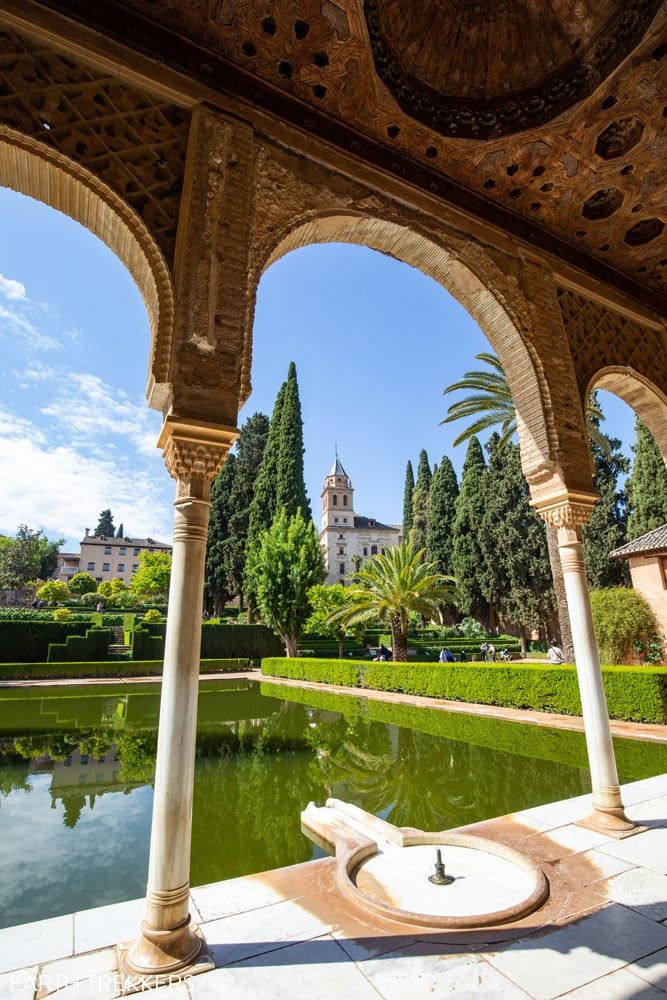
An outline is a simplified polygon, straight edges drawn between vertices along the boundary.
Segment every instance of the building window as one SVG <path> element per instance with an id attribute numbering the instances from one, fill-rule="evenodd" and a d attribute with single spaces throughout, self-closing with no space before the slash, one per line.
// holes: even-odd
<path id="1" fill-rule="evenodd" d="M 338 523 L 339 520 L 338 517 L 334 517 L 334 522 L 337 523 Z"/>
<path id="2" fill-rule="evenodd" d="M 381 554 L 384 555 L 385 555 L 385 549 L 383 546 L 381 549 Z"/>
<path id="3" fill-rule="evenodd" d="M 96 772 L 95 777 L 95 781 L 98 782 L 103 782 L 104 780 L 104 773 L 102 772 Z"/>
<path id="4" fill-rule="evenodd" d="M 339 564 L 339 571 L 340 575 L 344 575 L 345 573 L 345 563 L 343 562 Z"/>
<path id="5" fill-rule="evenodd" d="M 343 506 L 346 507 L 347 505 L 348 499 L 347 495 L 344 495 L 343 498 Z"/>
<path id="6" fill-rule="evenodd" d="M 125 555 L 126 553 L 126 547 L 120 547 L 119 550 L 119 555 Z"/>
<path id="7" fill-rule="evenodd" d="M 93 562 L 88 562 L 87 567 L 87 571 L 91 572 L 95 570 L 95 563 Z"/>
<path id="8" fill-rule="evenodd" d="M 343 547 L 339 547 L 338 552 L 339 555 L 344 555 L 345 553 L 345 551 Z"/>
<path id="9" fill-rule="evenodd" d="M 106 555 L 110 555 L 112 551 L 111 546 L 105 546 L 104 550 L 104 554 Z"/>
<path id="10" fill-rule="evenodd" d="M 133 551 L 133 554 L 135 557 L 139 555 L 140 551 L 140 549 L 139 547 L 135 547 Z"/>
<path id="11" fill-rule="evenodd" d="M 106 561 L 103 565 L 102 571 L 105 572 L 109 572 L 110 570 L 110 564 Z"/>
<path id="12" fill-rule="evenodd" d="M 149 553 L 153 553 L 155 551 L 154 548 L 151 547 L 148 549 Z"/>
<path id="13" fill-rule="evenodd" d="M 338 505 L 338 499 L 337 495 L 334 494 L 333 497 L 333 505 L 336 506 Z"/>
<path id="14" fill-rule="evenodd" d="M 87 773 L 83 773 L 79 775 L 79 784 L 84 786 L 87 782 Z"/>
<path id="15" fill-rule="evenodd" d="M 377 555 L 377 545 L 372 545 L 371 548 L 371 555 L 373 556 Z"/>
<path id="16" fill-rule="evenodd" d="M 125 564 L 123 563 L 119 563 L 117 567 L 117 572 L 121 572 L 121 573 L 125 571 Z"/>
<path id="17" fill-rule="evenodd" d="M 85 754 L 81 754 L 80 757 L 80 763 L 83 765 L 87 765 L 89 761 L 89 755 Z"/>
<path id="18" fill-rule="evenodd" d="M 347 519 L 345 516 L 343 519 L 343 524 L 347 524 Z"/>
<path id="19" fill-rule="evenodd" d="M 136 564 L 132 564 L 132 572 L 136 572 L 138 569 L 138 564 L 134 563 Z"/>
<path id="20" fill-rule="evenodd" d="M 67 757 L 66 757 L 63 763 L 65 767 L 70 767 L 72 763 L 72 757 L 71 755 Z"/>
<path id="21" fill-rule="evenodd" d="M 363 548 L 363 556 L 366 557 L 368 556 L 368 549 L 365 545 Z"/>
<path id="22" fill-rule="evenodd" d="M 339 539 L 340 540 L 344 539 L 344 535 L 343 533 L 339 533 L 338 537 Z"/>

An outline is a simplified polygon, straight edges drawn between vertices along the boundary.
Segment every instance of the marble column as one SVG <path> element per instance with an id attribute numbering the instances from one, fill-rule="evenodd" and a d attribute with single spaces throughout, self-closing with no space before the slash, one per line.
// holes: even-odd
<path id="1" fill-rule="evenodd" d="M 556 527 L 572 633 L 593 794 L 593 813 L 585 822 L 586 826 L 617 836 L 626 836 L 636 831 L 636 826 L 625 815 L 620 789 L 598 650 L 594 629 L 584 561 L 582 530 L 594 506 L 595 498 L 582 495 L 574 498 L 560 499 L 547 505 L 536 504 L 539 513 L 548 524 Z"/>
<path id="2" fill-rule="evenodd" d="M 146 909 L 139 937 L 127 947 L 120 946 L 121 971 L 131 976 L 166 977 L 188 974 L 211 967 L 203 935 L 190 919 L 190 855 L 201 628 L 205 556 L 210 500 L 210 485 L 237 434 L 235 429 L 168 417 L 159 440 L 169 472 L 177 481 L 171 575 L 159 722 Z"/>

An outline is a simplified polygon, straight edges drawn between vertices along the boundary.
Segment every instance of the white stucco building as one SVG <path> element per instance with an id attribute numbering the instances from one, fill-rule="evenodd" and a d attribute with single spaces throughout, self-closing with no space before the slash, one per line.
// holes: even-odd
<path id="1" fill-rule="evenodd" d="M 346 583 L 346 577 L 354 570 L 357 559 L 364 561 L 392 546 L 398 545 L 401 540 L 401 527 L 384 524 L 372 518 L 357 515 L 354 510 L 354 490 L 350 479 L 337 456 L 325 480 L 322 496 L 322 515 L 320 540 L 324 548 L 327 574 L 326 583 Z"/>

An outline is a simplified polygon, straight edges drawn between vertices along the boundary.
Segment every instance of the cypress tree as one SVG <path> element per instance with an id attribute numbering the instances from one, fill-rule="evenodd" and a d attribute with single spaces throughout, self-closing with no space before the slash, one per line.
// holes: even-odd
<path id="1" fill-rule="evenodd" d="M 113 521 L 113 517 L 110 509 L 105 509 L 100 514 L 97 526 L 94 533 L 95 537 L 114 537 L 115 533 L 115 527 Z"/>
<path id="2" fill-rule="evenodd" d="M 459 491 L 457 477 L 453 466 L 448 456 L 444 456 L 433 478 L 430 491 L 427 518 L 427 547 L 429 560 L 435 562 L 439 572 L 445 575 L 453 575 L 453 526 L 456 514 L 456 501 Z"/>
<path id="3" fill-rule="evenodd" d="M 620 452 L 621 440 L 604 436 L 608 444 L 605 450 L 591 439 L 591 447 L 595 470 L 593 480 L 594 488 L 599 497 L 588 522 L 583 529 L 585 563 L 589 588 L 596 589 L 630 585 L 629 567 L 625 560 L 609 559 L 609 553 L 625 543 L 627 516 L 625 494 L 618 489 L 618 477 L 629 470 L 629 460 Z"/>
<path id="4" fill-rule="evenodd" d="M 403 514 L 403 519 L 402 523 L 403 529 L 403 538 L 409 538 L 413 522 L 413 511 L 412 500 L 415 483 L 412 462 L 408 460 L 406 468 L 404 491 Z"/>
<path id="5" fill-rule="evenodd" d="M 122 522 L 121 522 L 116 533 L 116 537 L 120 538 L 124 537 L 124 526 Z"/>
<path id="6" fill-rule="evenodd" d="M 230 454 L 212 483 L 205 570 L 205 582 L 208 595 L 213 602 L 215 615 L 220 615 L 222 609 L 231 596 L 232 592 L 225 568 L 225 547 L 229 534 L 229 511 L 230 499 L 235 477 L 236 458 L 234 454 Z"/>
<path id="7" fill-rule="evenodd" d="M 501 624 L 519 628 L 525 649 L 529 631 L 544 625 L 553 615 L 555 604 L 545 526 L 530 504 L 529 487 L 522 473 L 519 447 L 511 442 L 503 443 L 497 432 L 491 438 L 487 447 L 489 454 L 488 473 L 486 477 L 484 511 L 479 529 L 479 539 L 484 561 L 481 588 L 488 603 L 496 612 Z"/>
<path id="8" fill-rule="evenodd" d="M 427 528 L 429 497 L 432 480 L 432 474 L 426 449 L 422 449 L 420 453 L 417 474 L 417 479 L 412 498 L 412 524 L 410 539 L 413 549 L 417 551 L 427 546 Z"/>
<path id="9" fill-rule="evenodd" d="M 312 516 L 310 505 L 305 486 L 303 458 L 304 454 L 303 435 L 303 424 L 296 368 L 295 364 L 291 361 L 288 372 L 282 408 L 278 458 L 278 471 L 276 489 L 276 510 L 284 508 L 289 518 L 300 509 L 305 521 L 310 521 Z"/>
<path id="10" fill-rule="evenodd" d="M 667 471 L 663 458 L 652 434 L 640 419 L 636 417 L 636 441 L 633 447 L 634 455 L 632 473 L 626 483 L 629 512 L 627 524 L 627 541 L 633 540 L 667 523 Z"/>
<path id="11" fill-rule="evenodd" d="M 456 515 L 453 528 L 453 566 L 456 579 L 459 610 L 466 615 L 472 615 L 485 623 L 488 619 L 488 604 L 482 588 L 485 565 L 484 555 L 480 540 L 480 528 L 484 514 L 487 470 L 482 449 L 477 437 L 471 436 L 463 468 L 459 494 L 456 501 Z"/>
<path id="12" fill-rule="evenodd" d="M 286 387 L 285 381 L 277 394 L 262 460 L 255 484 L 254 494 L 249 513 L 248 546 L 252 546 L 261 533 L 270 527 L 276 510 L 277 499 L 278 458 L 282 425 L 281 420 Z"/>
<path id="13" fill-rule="evenodd" d="M 224 547 L 224 563 L 225 573 L 232 596 L 238 596 L 243 600 L 243 584 L 249 524 L 250 509 L 255 492 L 255 484 L 264 455 L 270 422 L 265 414 L 258 412 L 250 416 L 243 424 L 236 445 L 235 473 L 229 503 L 228 528 L 228 538 Z"/>

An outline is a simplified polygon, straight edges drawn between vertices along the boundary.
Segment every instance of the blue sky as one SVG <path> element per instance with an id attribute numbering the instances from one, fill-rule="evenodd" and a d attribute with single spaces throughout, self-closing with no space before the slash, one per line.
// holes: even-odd
<path id="1" fill-rule="evenodd" d="M 173 485 L 154 446 L 162 419 L 144 403 L 149 335 L 145 308 L 132 279 L 110 250 L 77 223 L 30 199 L 0 188 L 0 476 L 0 532 L 13 533 L 22 521 L 75 544 L 86 527 L 94 528 L 100 510 L 108 505 L 129 534 L 170 538 Z M 433 464 L 446 452 L 460 471 L 466 448 L 451 446 L 458 432 L 454 425 L 438 426 L 449 403 L 441 389 L 475 364 L 473 355 L 489 348 L 486 338 L 461 306 L 434 281 L 406 265 L 362 247 L 332 245 L 301 248 L 274 264 L 261 280 L 254 329 L 253 394 L 240 415 L 240 421 L 259 408 L 270 415 L 277 390 L 292 359 L 297 363 L 304 421 L 306 480 L 315 516 L 319 517 L 322 482 L 336 447 L 356 489 L 355 510 L 384 521 L 400 522 L 405 464 L 425 447 Z M 625 404 L 604 392 L 605 431 L 621 438 L 629 455 L 635 417 Z"/>

